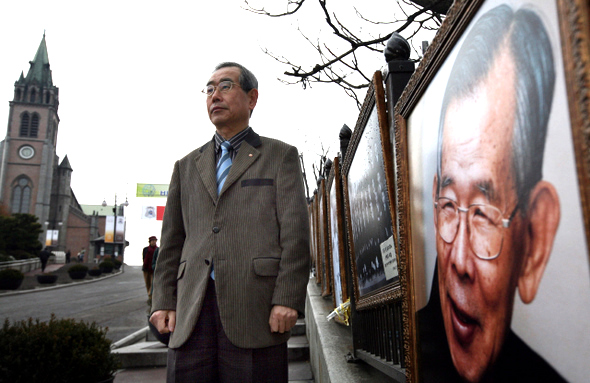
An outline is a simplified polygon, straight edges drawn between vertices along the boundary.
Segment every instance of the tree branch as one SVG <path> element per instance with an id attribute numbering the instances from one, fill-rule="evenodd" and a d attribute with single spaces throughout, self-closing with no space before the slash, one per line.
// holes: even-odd
<path id="1" fill-rule="evenodd" d="M 297 12 L 302 7 L 305 0 L 287 0 L 287 10 L 291 4 L 295 4 L 296 6 L 295 10 L 284 12 L 285 13 L 274 14 L 270 13 L 263 8 L 259 9 L 254 8 L 250 6 L 247 0 L 244 0 L 248 8 L 243 8 L 250 12 L 266 16 L 273 17 L 281 17 L 291 15 Z"/>

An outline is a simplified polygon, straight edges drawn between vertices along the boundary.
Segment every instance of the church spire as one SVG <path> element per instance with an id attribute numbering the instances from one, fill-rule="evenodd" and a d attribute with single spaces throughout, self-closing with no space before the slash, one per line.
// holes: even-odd
<path id="1" fill-rule="evenodd" d="M 33 61 L 30 61 L 30 67 L 25 80 L 26 85 L 30 85 L 34 84 L 43 87 L 52 87 L 53 85 L 46 43 L 45 31 L 43 37 Z"/>

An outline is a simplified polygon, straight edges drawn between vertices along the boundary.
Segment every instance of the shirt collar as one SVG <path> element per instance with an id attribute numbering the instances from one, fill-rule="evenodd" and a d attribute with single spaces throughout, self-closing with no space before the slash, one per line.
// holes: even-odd
<path id="1" fill-rule="evenodd" d="M 237 152 L 242 143 L 247 135 L 252 131 L 252 127 L 248 127 L 235 135 L 229 140 L 228 140 L 234 152 L 238 153 Z M 214 137 L 215 145 L 215 149 L 216 153 L 220 151 L 220 147 L 222 142 L 226 141 L 216 130 Z"/>

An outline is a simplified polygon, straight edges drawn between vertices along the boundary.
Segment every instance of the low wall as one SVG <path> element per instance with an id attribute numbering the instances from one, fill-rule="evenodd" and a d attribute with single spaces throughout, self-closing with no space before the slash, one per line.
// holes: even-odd
<path id="1" fill-rule="evenodd" d="M 23 273 L 29 272 L 29 271 L 41 268 L 41 262 L 39 258 L 32 258 L 34 259 L 21 260 L 2 262 L 0 262 L 0 270 L 11 268 L 9 269 L 15 269 L 19 270 Z"/>
<path id="2" fill-rule="evenodd" d="M 310 279 L 307 290 L 306 307 L 306 325 L 308 341 L 310 346 L 310 359 L 315 383 L 365 383 L 391 383 L 392 379 L 378 370 L 359 360 L 357 363 L 347 363 L 347 356 L 353 350 L 352 337 L 350 328 L 333 321 L 327 321 L 326 317 L 333 309 L 332 297 L 328 299 L 322 298 L 320 287 L 315 283 L 315 279 Z"/>

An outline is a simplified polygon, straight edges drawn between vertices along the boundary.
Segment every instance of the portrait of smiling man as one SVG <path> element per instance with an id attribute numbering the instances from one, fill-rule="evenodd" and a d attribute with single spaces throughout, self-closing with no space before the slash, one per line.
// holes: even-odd
<path id="1" fill-rule="evenodd" d="M 531 9 L 522 7 L 515 11 L 505 4 L 483 13 L 468 33 L 451 70 L 443 99 L 438 138 L 437 167 L 432 186 L 432 200 L 437 257 L 430 299 L 427 306 L 417 312 L 420 349 L 420 374 L 423 382 L 559 382 L 564 380 L 546 361 L 520 339 L 510 328 L 516 295 L 526 304 L 534 300 L 551 252 L 560 219 L 560 201 L 555 187 L 543 179 L 542 168 L 548 121 L 552 103 L 555 77 L 551 44 L 541 18 Z"/>
<path id="2" fill-rule="evenodd" d="M 304 311 L 306 288 L 309 277 L 309 221 L 298 152 L 295 147 L 274 139 L 259 136 L 248 124 L 258 100 L 258 80 L 248 69 L 237 63 L 227 62 L 218 65 L 204 87 L 207 112 L 215 130 L 213 138 L 175 163 L 172 175 L 162 227 L 161 246 L 155 272 L 151 322 L 161 333 L 170 333 L 167 367 L 167 382 L 288 382 L 287 345 L 291 330 Z"/>

